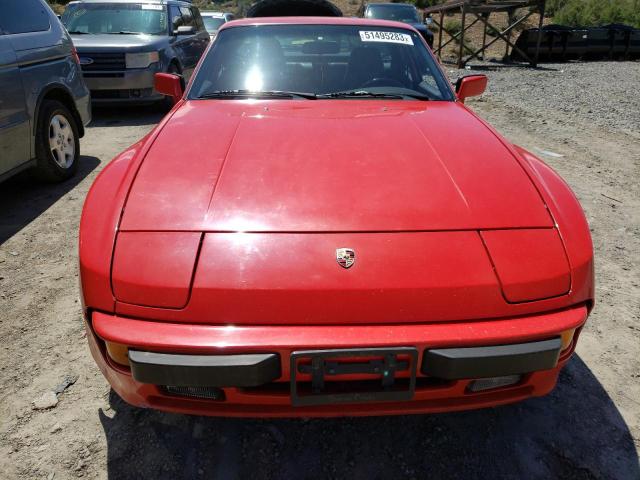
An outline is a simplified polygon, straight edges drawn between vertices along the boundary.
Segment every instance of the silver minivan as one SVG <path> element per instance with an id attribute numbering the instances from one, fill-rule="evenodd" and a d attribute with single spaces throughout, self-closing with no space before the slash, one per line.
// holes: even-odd
<path id="1" fill-rule="evenodd" d="M 70 177 L 76 172 L 80 153 L 79 139 L 84 135 L 84 127 L 91 119 L 90 93 L 84 82 L 78 58 L 69 35 L 44 0 L 2 0 L 0 20 L 0 182 L 30 167 L 41 180 L 60 181 Z"/>

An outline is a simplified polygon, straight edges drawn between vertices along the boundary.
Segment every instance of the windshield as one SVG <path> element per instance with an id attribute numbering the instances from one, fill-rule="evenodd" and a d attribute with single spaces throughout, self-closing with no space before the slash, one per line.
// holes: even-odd
<path id="1" fill-rule="evenodd" d="M 62 22 L 70 33 L 83 34 L 140 34 L 158 35 L 167 33 L 167 25 L 166 10 L 164 6 L 159 4 L 111 3 L 90 4 L 83 3 L 69 5 L 62 17 Z"/>
<path id="2" fill-rule="evenodd" d="M 206 30 L 211 33 L 216 32 L 225 22 L 224 18 L 218 17 L 212 17 L 202 16 L 205 26 Z"/>
<path id="3" fill-rule="evenodd" d="M 313 95 L 324 95 L 342 92 L 356 93 L 364 97 L 366 93 L 412 98 L 419 97 L 434 100 L 453 100 L 451 90 L 419 35 L 412 31 L 400 28 L 346 25 L 267 25 L 226 28 L 219 33 L 215 43 L 203 61 L 190 90 L 189 99 L 227 95 L 235 91 L 252 92 L 302 92 Z"/>
<path id="4" fill-rule="evenodd" d="M 416 10 L 413 6 L 403 5 L 370 5 L 367 10 L 367 18 L 390 20 L 406 23 L 420 23 Z"/>

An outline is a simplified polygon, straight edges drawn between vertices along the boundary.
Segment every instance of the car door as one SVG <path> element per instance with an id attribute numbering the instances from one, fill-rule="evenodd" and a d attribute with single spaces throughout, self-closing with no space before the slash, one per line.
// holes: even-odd
<path id="1" fill-rule="evenodd" d="M 21 77 L 16 54 L 11 43 L 9 36 L 0 32 L 0 177 L 24 163 L 30 160 L 30 124 Z M 2 24 L 8 16 L 0 19 L 0 29 L 4 30 Z"/>
<path id="2" fill-rule="evenodd" d="M 190 7 L 191 11 L 197 31 L 194 44 L 194 59 L 195 63 L 194 66 L 196 66 L 206 49 L 211 40 L 209 33 L 206 29 L 205 25 L 199 10 L 195 7 Z"/>
<path id="3" fill-rule="evenodd" d="M 189 68 L 188 59 L 188 51 L 189 37 L 182 35 L 176 35 L 175 33 L 180 26 L 184 26 L 184 20 L 179 6 L 175 5 L 169 5 L 169 16 L 171 29 L 171 33 L 173 36 L 172 45 L 180 63 L 184 74 L 186 74 Z"/>
<path id="4" fill-rule="evenodd" d="M 185 74 L 187 78 L 189 78 L 197 62 L 196 55 L 197 32 L 192 35 L 185 35 L 183 40 L 184 44 L 185 62 Z M 192 12 L 191 8 L 187 7 L 180 7 L 180 11 L 182 16 L 183 26 L 187 26 L 197 28 Z"/>

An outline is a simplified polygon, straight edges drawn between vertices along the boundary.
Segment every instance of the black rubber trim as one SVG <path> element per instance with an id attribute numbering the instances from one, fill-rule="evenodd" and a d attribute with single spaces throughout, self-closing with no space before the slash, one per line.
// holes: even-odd
<path id="1" fill-rule="evenodd" d="M 557 364 L 561 347 L 561 339 L 559 337 L 553 339 L 527 343 L 482 347 L 435 349 L 425 351 L 421 370 L 424 375 L 450 380 L 460 379 L 483 378 L 527 373 L 554 368 Z"/>
<path id="2" fill-rule="evenodd" d="M 271 382 L 281 377 L 281 366 L 280 357 L 277 353 L 259 354 L 225 355 L 193 355 L 169 354 L 130 350 L 129 357 L 133 378 L 139 382 L 160 385 L 183 386 L 234 387 L 257 387 Z"/>

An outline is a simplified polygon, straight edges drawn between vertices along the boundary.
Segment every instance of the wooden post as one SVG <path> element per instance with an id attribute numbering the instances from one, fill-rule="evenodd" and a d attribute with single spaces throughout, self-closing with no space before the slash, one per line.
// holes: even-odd
<path id="1" fill-rule="evenodd" d="M 465 32 L 466 24 L 466 3 L 461 6 L 462 16 L 462 23 L 461 27 L 462 29 L 460 37 L 460 45 L 458 59 L 458 68 L 464 68 L 464 63 L 463 59 L 464 47 Z"/>
<path id="2" fill-rule="evenodd" d="M 510 9 L 509 11 L 508 9 L 508 26 L 511 26 L 513 23 L 514 10 Z M 509 59 L 509 42 L 506 42 L 505 54 L 503 59 L 506 63 Z M 511 31 L 510 29 L 507 33 L 507 38 L 510 42 L 511 38 Z"/>
<path id="3" fill-rule="evenodd" d="M 485 21 L 484 26 L 483 32 L 482 49 L 482 53 L 481 53 L 483 62 L 485 59 L 486 37 L 487 37 L 487 24 Z M 488 21 L 490 14 L 488 13 L 483 13 L 482 16 Z"/>
<path id="4" fill-rule="evenodd" d="M 538 34 L 534 59 L 533 66 L 537 67 L 539 59 L 539 52 L 541 43 L 542 35 L 542 30 L 544 18 L 546 0 L 540 0 L 538 5 L 540 18 L 539 21 Z"/>
<path id="5" fill-rule="evenodd" d="M 444 11 L 441 11 L 440 14 L 439 35 L 439 41 L 438 50 L 439 58 L 442 59 L 442 34 L 444 23 Z"/>

